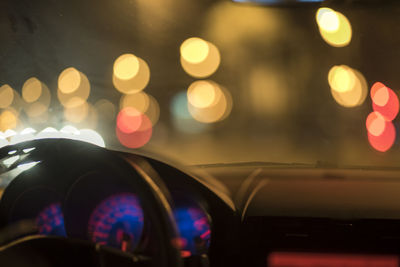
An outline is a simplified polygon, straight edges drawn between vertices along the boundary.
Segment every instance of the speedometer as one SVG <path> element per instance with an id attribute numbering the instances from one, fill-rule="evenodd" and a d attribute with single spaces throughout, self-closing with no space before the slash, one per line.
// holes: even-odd
<path id="1" fill-rule="evenodd" d="M 36 219 L 36 224 L 39 230 L 39 234 L 46 235 L 66 236 L 66 233 L 64 225 L 64 217 L 62 212 L 60 203 L 56 202 L 49 205 L 44 208 L 38 215 Z"/>
<path id="2" fill-rule="evenodd" d="M 136 195 L 129 193 L 123 193 L 110 196 L 101 202 L 92 213 L 89 220 L 88 230 L 90 238 L 93 242 L 109 246 L 120 249 L 123 251 L 132 251 L 138 244 L 142 236 L 144 225 L 144 215 L 138 199 Z"/>

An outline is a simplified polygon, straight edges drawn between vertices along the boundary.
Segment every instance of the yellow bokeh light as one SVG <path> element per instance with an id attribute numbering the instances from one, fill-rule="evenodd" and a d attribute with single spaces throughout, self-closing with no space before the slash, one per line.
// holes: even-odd
<path id="1" fill-rule="evenodd" d="M 40 97 L 42 93 L 42 84 L 37 78 L 33 77 L 32 77 L 25 82 L 22 89 L 22 97 L 25 102 L 30 103 L 37 101 Z"/>
<path id="2" fill-rule="evenodd" d="M 352 36 L 352 28 L 350 23 L 346 16 L 339 12 L 327 8 L 323 8 L 317 11 L 316 18 L 320 33 L 323 39 L 330 45 L 334 47 L 342 47 L 347 46 L 351 42 Z"/>
<path id="3" fill-rule="evenodd" d="M 51 98 L 50 92 L 47 86 L 34 77 L 27 80 L 24 84 L 22 90 L 22 96 L 24 101 L 25 101 L 24 105 L 24 109 L 26 113 L 30 118 L 37 117 L 41 117 L 41 119 L 38 118 L 39 121 L 44 119 L 47 116 L 42 116 L 46 113 L 49 107 Z"/>
<path id="4" fill-rule="evenodd" d="M 316 17 L 319 27 L 325 31 L 330 32 L 334 32 L 338 30 L 340 25 L 340 22 L 339 17 L 335 11 L 329 8 L 321 8 L 319 9 L 318 9 Z"/>
<path id="5" fill-rule="evenodd" d="M 17 115 L 15 111 L 11 109 L 6 109 L 8 110 L 4 110 L 0 115 L 0 130 L 4 132 L 5 131 L 16 128 L 18 120 Z"/>
<path id="6" fill-rule="evenodd" d="M 343 65 L 344 66 L 335 66 L 329 71 L 328 78 L 329 83 L 332 89 L 340 93 L 350 91 L 354 86 L 355 81 L 355 77 L 354 73 L 351 68 L 348 67 Z"/>
<path id="7" fill-rule="evenodd" d="M 216 103 L 218 93 L 220 92 L 219 88 L 215 86 L 212 82 L 208 81 L 196 81 L 190 85 L 187 92 L 187 97 L 190 104 L 197 108 L 204 108 L 208 107 Z"/>
<path id="8" fill-rule="evenodd" d="M 89 111 L 89 106 L 87 102 L 85 102 L 80 105 L 75 106 L 71 107 L 65 107 L 64 112 L 64 116 L 67 121 L 75 123 L 79 123 L 86 119 L 88 115 Z"/>
<path id="9" fill-rule="evenodd" d="M 139 61 L 137 57 L 132 54 L 123 54 L 115 60 L 113 71 L 114 69 L 114 74 L 118 79 L 127 80 L 131 79 L 137 75 L 139 71 Z"/>
<path id="10" fill-rule="evenodd" d="M 75 91 L 80 87 L 81 83 L 81 73 L 76 69 L 72 67 L 66 69 L 59 75 L 58 82 L 58 88 L 62 93 L 67 94 L 73 93 Z"/>
<path id="11" fill-rule="evenodd" d="M 231 110 L 232 104 L 232 100 L 230 95 L 228 91 L 224 89 L 217 84 L 212 82 L 209 83 L 212 83 L 216 94 L 218 96 L 212 104 L 202 108 L 197 107 L 193 105 L 188 100 L 188 108 L 189 112 L 194 119 L 200 122 L 205 123 L 213 123 L 225 119 L 229 114 Z"/>
<path id="12" fill-rule="evenodd" d="M 182 67 L 186 73 L 196 78 L 204 78 L 209 76 L 213 74 L 218 68 L 220 64 L 221 59 L 220 57 L 220 53 L 218 49 L 213 43 L 207 42 L 208 50 L 207 56 L 201 62 L 195 63 L 189 61 L 181 55 L 180 60 Z"/>
<path id="13" fill-rule="evenodd" d="M 0 87 L 0 108 L 6 108 L 10 106 L 13 102 L 14 98 L 14 90 L 7 84 L 6 84 Z"/>
<path id="14" fill-rule="evenodd" d="M 365 77 L 358 71 L 347 66 L 341 65 L 343 66 L 334 66 L 330 71 L 328 75 L 328 81 L 331 88 L 331 93 L 336 102 L 341 105 L 345 107 L 353 107 L 361 105 L 365 100 L 367 96 L 368 92 L 368 86 Z"/>
<path id="15" fill-rule="evenodd" d="M 119 78 L 114 72 L 112 79 L 113 77 L 113 83 L 116 89 L 122 93 L 127 94 L 133 94 L 139 92 L 145 88 L 149 82 L 150 78 L 150 69 L 148 65 L 143 59 L 139 58 L 137 58 L 139 63 L 138 71 L 136 75 L 129 79 L 123 79 Z"/>
<path id="16" fill-rule="evenodd" d="M 138 93 L 128 95 L 124 95 L 121 97 L 120 104 L 120 110 L 124 109 L 125 108 L 130 107 L 134 108 L 142 113 L 145 113 L 149 107 L 150 101 L 149 97 L 146 93 L 142 92 L 138 92 Z"/>
<path id="17" fill-rule="evenodd" d="M 200 38 L 194 37 L 195 38 L 190 38 L 184 41 L 181 46 L 180 49 L 181 57 L 185 60 L 191 63 L 196 64 L 204 61 L 207 57 L 209 53 L 209 46 L 207 42 Z"/>
<path id="18" fill-rule="evenodd" d="M 149 101 L 149 105 L 147 110 L 145 113 L 145 114 L 150 120 L 153 126 L 155 126 L 159 119 L 160 113 L 160 108 L 158 102 L 153 96 L 149 95 L 148 94 Z"/>
<path id="19" fill-rule="evenodd" d="M 60 87 L 57 91 L 57 95 L 60 102 L 64 107 L 71 108 L 79 106 L 84 104 L 88 98 L 90 94 L 90 83 L 86 75 L 81 72 L 78 71 L 79 77 L 79 83 L 76 89 L 72 90 L 61 90 L 61 88 Z M 73 69 L 76 71 L 78 70 Z"/>

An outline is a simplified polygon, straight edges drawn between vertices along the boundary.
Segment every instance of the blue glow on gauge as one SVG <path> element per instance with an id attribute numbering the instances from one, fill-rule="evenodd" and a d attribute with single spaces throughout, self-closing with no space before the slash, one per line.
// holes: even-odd
<path id="1" fill-rule="evenodd" d="M 180 246 L 182 251 L 182 255 L 201 254 L 206 252 L 209 246 L 210 242 L 210 237 L 211 233 L 210 222 L 208 217 L 204 210 L 199 207 L 179 207 L 179 206 L 174 209 L 174 214 L 177 224 L 180 235 Z"/>
<path id="2" fill-rule="evenodd" d="M 66 236 L 66 233 L 64 223 L 64 217 L 62 212 L 60 203 L 53 203 L 42 210 L 39 214 L 36 219 L 36 224 L 39 230 L 39 234 L 45 235 Z"/>
<path id="3" fill-rule="evenodd" d="M 89 220 L 88 228 L 90 237 L 93 242 L 121 249 L 123 251 L 132 251 L 138 244 L 142 235 L 144 226 L 144 218 L 143 211 L 135 194 L 125 193 L 122 194 L 114 195 L 101 202 L 94 210 Z"/>

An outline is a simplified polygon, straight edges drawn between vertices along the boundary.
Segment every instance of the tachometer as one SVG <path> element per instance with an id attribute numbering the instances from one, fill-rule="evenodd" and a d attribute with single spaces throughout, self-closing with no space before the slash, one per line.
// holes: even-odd
<path id="1" fill-rule="evenodd" d="M 138 244 L 141 238 L 144 226 L 144 215 L 138 199 L 136 195 L 129 193 L 123 193 L 121 194 L 113 195 L 104 200 L 98 205 L 90 216 L 88 228 L 90 237 L 93 242 L 121 249 L 123 251 L 132 251 Z"/>
<path id="2" fill-rule="evenodd" d="M 209 217 L 205 210 L 198 206 L 194 204 L 190 205 L 180 205 L 178 204 L 174 210 L 174 214 L 177 224 L 180 235 L 180 244 L 182 252 L 183 257 L 192 255 L 193 254 L 201 254 L 206 253 L 210 243 L 211 229 L 211 225 Z"/>

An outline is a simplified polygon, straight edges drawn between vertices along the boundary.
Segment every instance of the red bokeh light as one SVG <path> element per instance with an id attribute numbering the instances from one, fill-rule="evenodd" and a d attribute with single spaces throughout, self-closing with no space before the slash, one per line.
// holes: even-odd
<path id="1" fill-rule="evenodd" d="M 152 124 L 149 118 L 145 115 L 133 108 L 127 108 L 120 111 L 118 115 L 117 120 L 116 134 L 121 144 L 129 148 L 138 148 L 143 146 L 148 143 L 151 138 L 152 134 Z"/>
<path id="2" fill-rule="evenodd" d="M 371 95 L 373 110 L 379 112 L 384 116 L 386 120 L 390 121 L 394 120 L 397 115 L 399 111 L 399 100 L 395 92 L 381 83 L 378 82 L 373 85 L 371 89 Z"/>
<path id="3" fill-rule="evenodd" d="M 388 89 L 383 83 L 377 82 L 371 87 L 370 95 L 372 100 L 372 101 L 378 105 L 383 106 L 387 103 L 388 99 Z"/>
<path id="4" fill-rule="evenodd" d="M 392 122 L 388 121 L 386 121 L 386 126 L 385 124 L 384 130 L 380 135 L 376 136 L 372 134 L 368 131 L 368 139 L 371 146 L 376 150 L 381 152 L 385 152 L 389 150 L 393 145 L 395 141 L 396 135 L 396 131 L 394 126 Z"/>
<path id="5" fill-rule="evenodd" d="M 122 109 L 119 113 L 117 117 L 117 127 L 121 132 L 129 134 L 134 132 L 138 130 L 140 127 L 142 123 L 143 117 L 144 115 L 140 112 L 134 108 L 130 107 L 129 107 Z"/>
<path id="6" fill-rule="evenodd" d="M 377 136 L 381 135 L 384 131 L 385 130 L 386 122 L 385 118 L 378 112 L 371 112 L 367 118 L 366 122 L 366 126 L 368 133 L 370 133 L 372 135 Z"/>

